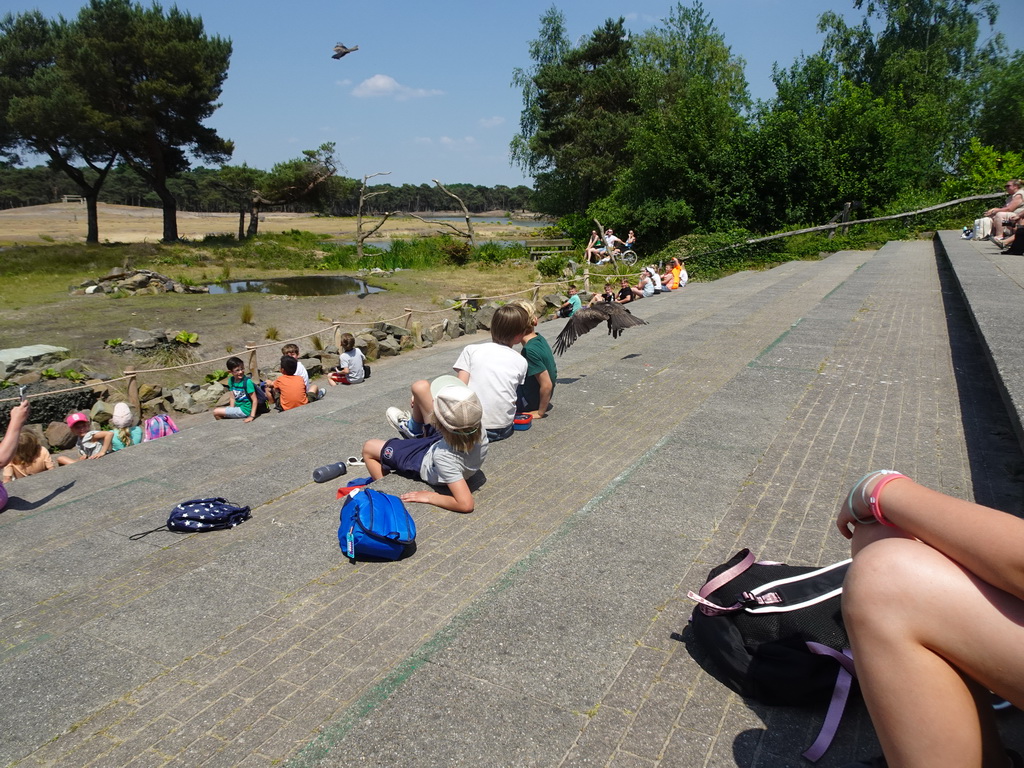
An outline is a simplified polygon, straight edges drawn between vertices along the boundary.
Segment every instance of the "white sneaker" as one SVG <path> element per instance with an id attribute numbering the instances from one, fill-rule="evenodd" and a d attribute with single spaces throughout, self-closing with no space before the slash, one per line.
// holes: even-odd
<path id="1" fill-rule="evenodd" d="M 386 417 L 391 425 L 396 429 L 403 439 L 421 437 L 409 430 L 408 421 L 412 416 L 409 412 L 396 407 L 389 407 L 386 412 Z"/>

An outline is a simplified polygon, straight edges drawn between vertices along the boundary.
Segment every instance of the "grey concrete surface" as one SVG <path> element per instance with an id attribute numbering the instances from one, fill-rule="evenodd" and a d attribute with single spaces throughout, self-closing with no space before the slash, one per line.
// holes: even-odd
<path id="1" fill-rule="evenodd" d="M 688 591 L 701 585 L 709 569 L 745 545 L 767 558 L 819 565 L 846 557 L 846 543 L 833 529 L 834 512 L 848 485 L 870 468 L 889 464 L 939 489 L 1019 513 L 1024 462 L 974 328 L 954 275 L 931 242 L 912 242 L 748 273 L 641 301 L 633 310 L 650 322 L 614 341 L 598 330 L 581 338 L 560 361 L 552 416 L 492 447 L 471 516 L 411 504 L 419 530 L 417 553 L 396 563 L 349 563 L 338 550 L 336 486 L 311 483 L 313 467 L 354 454 L 367 437 L 390 436 L 383 409 L 407 403 L 409 382 L 447 372 L 462 344 L 485 340 L 481 334 L 379 363 L 369 386 L 331 388 L 322 402 L 245 424 L 213 421 L 115 455 L 15 482 L 11 508 L 0 515 L 0 637 L 0 763 L 27 766 L 432 765 L 797 766 L 822 717 L 819 711 L 765 707 L 740 699 L 707 673 L 687 631 Z M 254 518 L 233 531 L 183 536 L 161 532 L 133 542 L 127 536 L 160 525 L 176 502 L 212 494 L 253 506 Z M 822 765 L 828 768 L 877 751 L 869 721 L 855 705 Z M 1005 719 L 1012 743 L 1021 742 L 1021 717 Z M 413 482 L 389 476 L 380 487 L 397 492 Z M 551 340 L 559 322 L 540 326 Z"/>

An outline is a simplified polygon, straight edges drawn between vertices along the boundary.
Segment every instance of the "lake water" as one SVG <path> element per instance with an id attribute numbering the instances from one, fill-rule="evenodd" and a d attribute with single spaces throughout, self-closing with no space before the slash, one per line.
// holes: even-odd
<path id="1" fill-rule="evenodd" d="M 362 296 L 387 290 L 373 286 L 360 279 L 346 276 L 312 275 L 306 276 L 284 277 L 261 280 L 243 280 L 209 284 L 209 294 L 254 293 L 297 296 L 320 296 L 353 294 Z"/>

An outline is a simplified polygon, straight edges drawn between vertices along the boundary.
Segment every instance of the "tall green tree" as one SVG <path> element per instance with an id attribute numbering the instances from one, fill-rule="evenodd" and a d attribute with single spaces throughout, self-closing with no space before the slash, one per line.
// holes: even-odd
<path id="1" fill-rule="evenodd" d="M 62 38 L 60 55 L 70 79 L 86 94 L 87 104 L 108 145 L 149 184 L 163 205 L 163 240 L 177 241 L 176 201 L 167 181 L 190 167 L 189 156 L 220 163 L 229 157 L 234 146 L 203 123 L 216 109 L 231 55 L 231 41 L 205 33 L 202 20 L 174 7 L 165 12 L 157 3 L 147 8 L 127 0 L 90 0 Z"/>
<path id="2" fill-rule="evenodd" d="M 0 149 L 13 155 L 20 149 L 48 157 L 50 167 L 65 174 L 74 182 L 87 204 L 87 243 L 99 243 L 97 202 L 100 191 L 117 157 L 117 151 L 107 141 L 101 124 L 96 121 L 86 92 L 69 74 L 63 54 L 65 41 L 72 27 L 64 20 L 50 21 L 36 10 L 16 15 L 7 14 L 0 23 Z"/>
<path id="3" fill-rule="evenodd" d="M 578 46 L 569 50 L 552 62 L 539 66 L 532 79 L 536 89 L 536 112 L 528 117 L 537 119 L 535 129 L 527 142 L 527 156 L 535 174 L 537 197 L 550 213 L 583 213 L 591 202 L 609 192 L 626 157 L 631 121 L 636 111 L 633 99 L 636 84 L 634 67 L 630 55 L 631 43 L 621 19 L 607 21 Z"/>
<path id="4" fill-rule="evenodd" d="M 532 175 L 537 174 L 543 160 L 531 149 L 530 143 L 537 131 L 541 118 L 541 111 L 538 101 L 540 93 L 535 78 L 542 68 L 559 64 L 570 48 L 565 26 L 564 14 L 553 5 L 541 17 L 541 25 L 538 38 L 529 43 L 529 55 L 534 63 L 527 69 L 517 68 L 513 70 L 512 86 L 522 89 L 523 107 L 520 118 L 520 131 L 513 138 L 510 145 L 511 159 L 526 173 Z"/>
<path id="5" fill-rule="evenodd" d="M 688 7 L 678 3 L 660 25 L 635 39 L 636 89 L 634 100 L 638 113 L 631 130 L 626 158 L 611 195 L 594 209 L 602 219 L 635 226 L 649 241 L 674 237 L 696 227 L 712 227 L 717 219 L 731 216 L 737 147 L 744 127 L 743 111 L 750 105 L 742 59 L 734 55 L 699 1 Z"/>

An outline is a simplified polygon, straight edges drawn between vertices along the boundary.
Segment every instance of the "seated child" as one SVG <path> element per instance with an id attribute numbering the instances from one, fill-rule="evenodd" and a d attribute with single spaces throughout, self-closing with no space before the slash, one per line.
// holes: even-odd
<path id="1" fill-rule="evenodd" d="M 329 381 L 332 386 L 339 384 L 357 384 L 363 382 L 365 378 L 364 361 L 365 357 L 360 349 L 356 348 L 354 336 L 350 333 L 343 333 L 341 337 L 342 352 L 340 356 L 340 364 L 329 376 Z"/>
<path id="2" fill-rule="evenodd" d="M 251 421 L 255 418 L 254 407 L 256 403 L 255 386 L 251 379 L 244 376 L 244 365 L 241 359 L 232 356 L 225 362 L 231 375 L 228 383 L 231 399 L 228 406 L 215 408 L 213 412 L 216 419 L 243 419 L 246 423 Z"/>
<path id="3" fill-rule="evenodd" d="M 274 398 L 281 410 L 288 410 L 304 405 L 308 403 L 306 386 L 301 377 L 297 375 L 298 359 L 289 355 L 283 355 L 280 361 L 280 375 L 274 381 L 271 386 Z"/>
<path id="4" fill-rule="evenodd" d="M 66 417 L 66 424 L 77 438 L 77 445 L 79 452 L 79 457 L 57 456 L 57 463 L 62 466 L 86 459 L 96 459 L 105 455 L 110 451 L 113 435 L 111 431 L 92 430 L 90 417 L 83 412 L 75 412 Z"/>
<path id="5" fill-rule="evenodd" d="M 577 287 L 573 284 L 568 285 L 568 300 L 562 304 L 558 311 L 557 316 L 560 318 L 567 318 L 572 316 L 575 312 L 581 308 L 582 303 L 580 298 L 577 294 Z"/>
<path id="6" fill-rule="evenodd" d="M 627 278 L 623 278 L 621 281 L 621 287 L 618 293 L 616 300 L 617 303 L 629 303 L 643 296 L 640 290 L 633 287 Z"/>
<path id="7" fill-rule="evenodd" d="M 299 349 L 296 344 L 290 343 L 282 347 L 282 355 L 293 357 L 297 362 L 297 369 L 296 374 L 303 380 L 307 395 L 307 400 L 311 402 L 322 398 L 325 393 L 315 384 L 310 384 L 308 373 L 304 365 L 298 360 L 299 356 Z"/>
<path id="8" fill-rule="evenodd" d="M 129 446 L 140 444 L 143 440 L 143 430 L 141 426 L 134 424 L 135 418 L 128 404 L 123 401 L 115 405 L 111 421 L 112 431 L 112 451 L 117 451 Z"/>
<path id="9" fill-rule="evenodd" d="M 7 483 L 17 478 L 21 478 L 54 468 L 54 464 L 49 450 L 41 445 L 35 432 L 24 428 L 18 435 L 18 440 L 14 455 L 9 464 L 3 467 L 2 482 Z"/>
<path id="10" fill-rule="evenodd" d="M 492 341 L 466 346 L 454 365 L 458 378 L 476 393 L 483 407 L 483 424 L 490 442 L 506 439 L 514 433 L 514 419 L 516 411 L 517 388 L 526 379 L 527 361 L 511 347 L 521 342 L 525 334 L 532 328 L 527 311 L 522 306 L 512 303 L 501 307 L 494 313 L 491 323 Z M 423 423 L 412 413 L 393 407 L 387 410 L 387 419 L 403 437 L 420 437 Z M 419 400 L 424 412 L 430 412 L 430 382 L 421 379 L 411 386 L 413 409 Z"/>
<path id="11" fill-rule="evenodd" d="M 547 340 L 536 332 L 538 320 L 534 303 L 524 300 L 514 302 L 523 307 L 530 319 L 530 329 L 523 339 L 522 353 L 528 364 L 525 381 L 517 388 L 517 411 L 530 414 L 534 418 L 544 418 L 547 414 L 557 378 L 557 368 L 552 350 Z M 611 283 L 606 283 L 605 288 L 606 292 L 611 292 Z"/>
<path id="12" fill-rule="evenodd" d="M 428 384 L 425 398 L 415 399 L 413 405 L 416 421 L 423 425 L 422 436 L 409 439 L 372 439 L 365 442 L 362 449 L 362 457 L 371 476 L 377 480 L 393 470 L 413 475 L 432 485 L 447 485 L 451 496 L 433 491 L 415 491 L 403 493 L 400 498 L 407 502 L 429 503 L 441 508 L 464 513 L 472 512 L 476 506 L 467 480 L 478 472 L 486 455 L 488 441 L 481 422 L 483 411 L 479 398 L 462 382 L 454 376 L 442 376 L 435 380 L 432 392 Z M 432 410 L 424 410 L 428 402 Z"/>
<path id="13" fill-rule="evenodd" d="M 612 283 L 609 281 L 604 284 L 604 291 L 599 294 L 595 292 L 588 303 L 588 307 L 598 303 L 611 303 L 615 302 L 615 295 Z"/>

